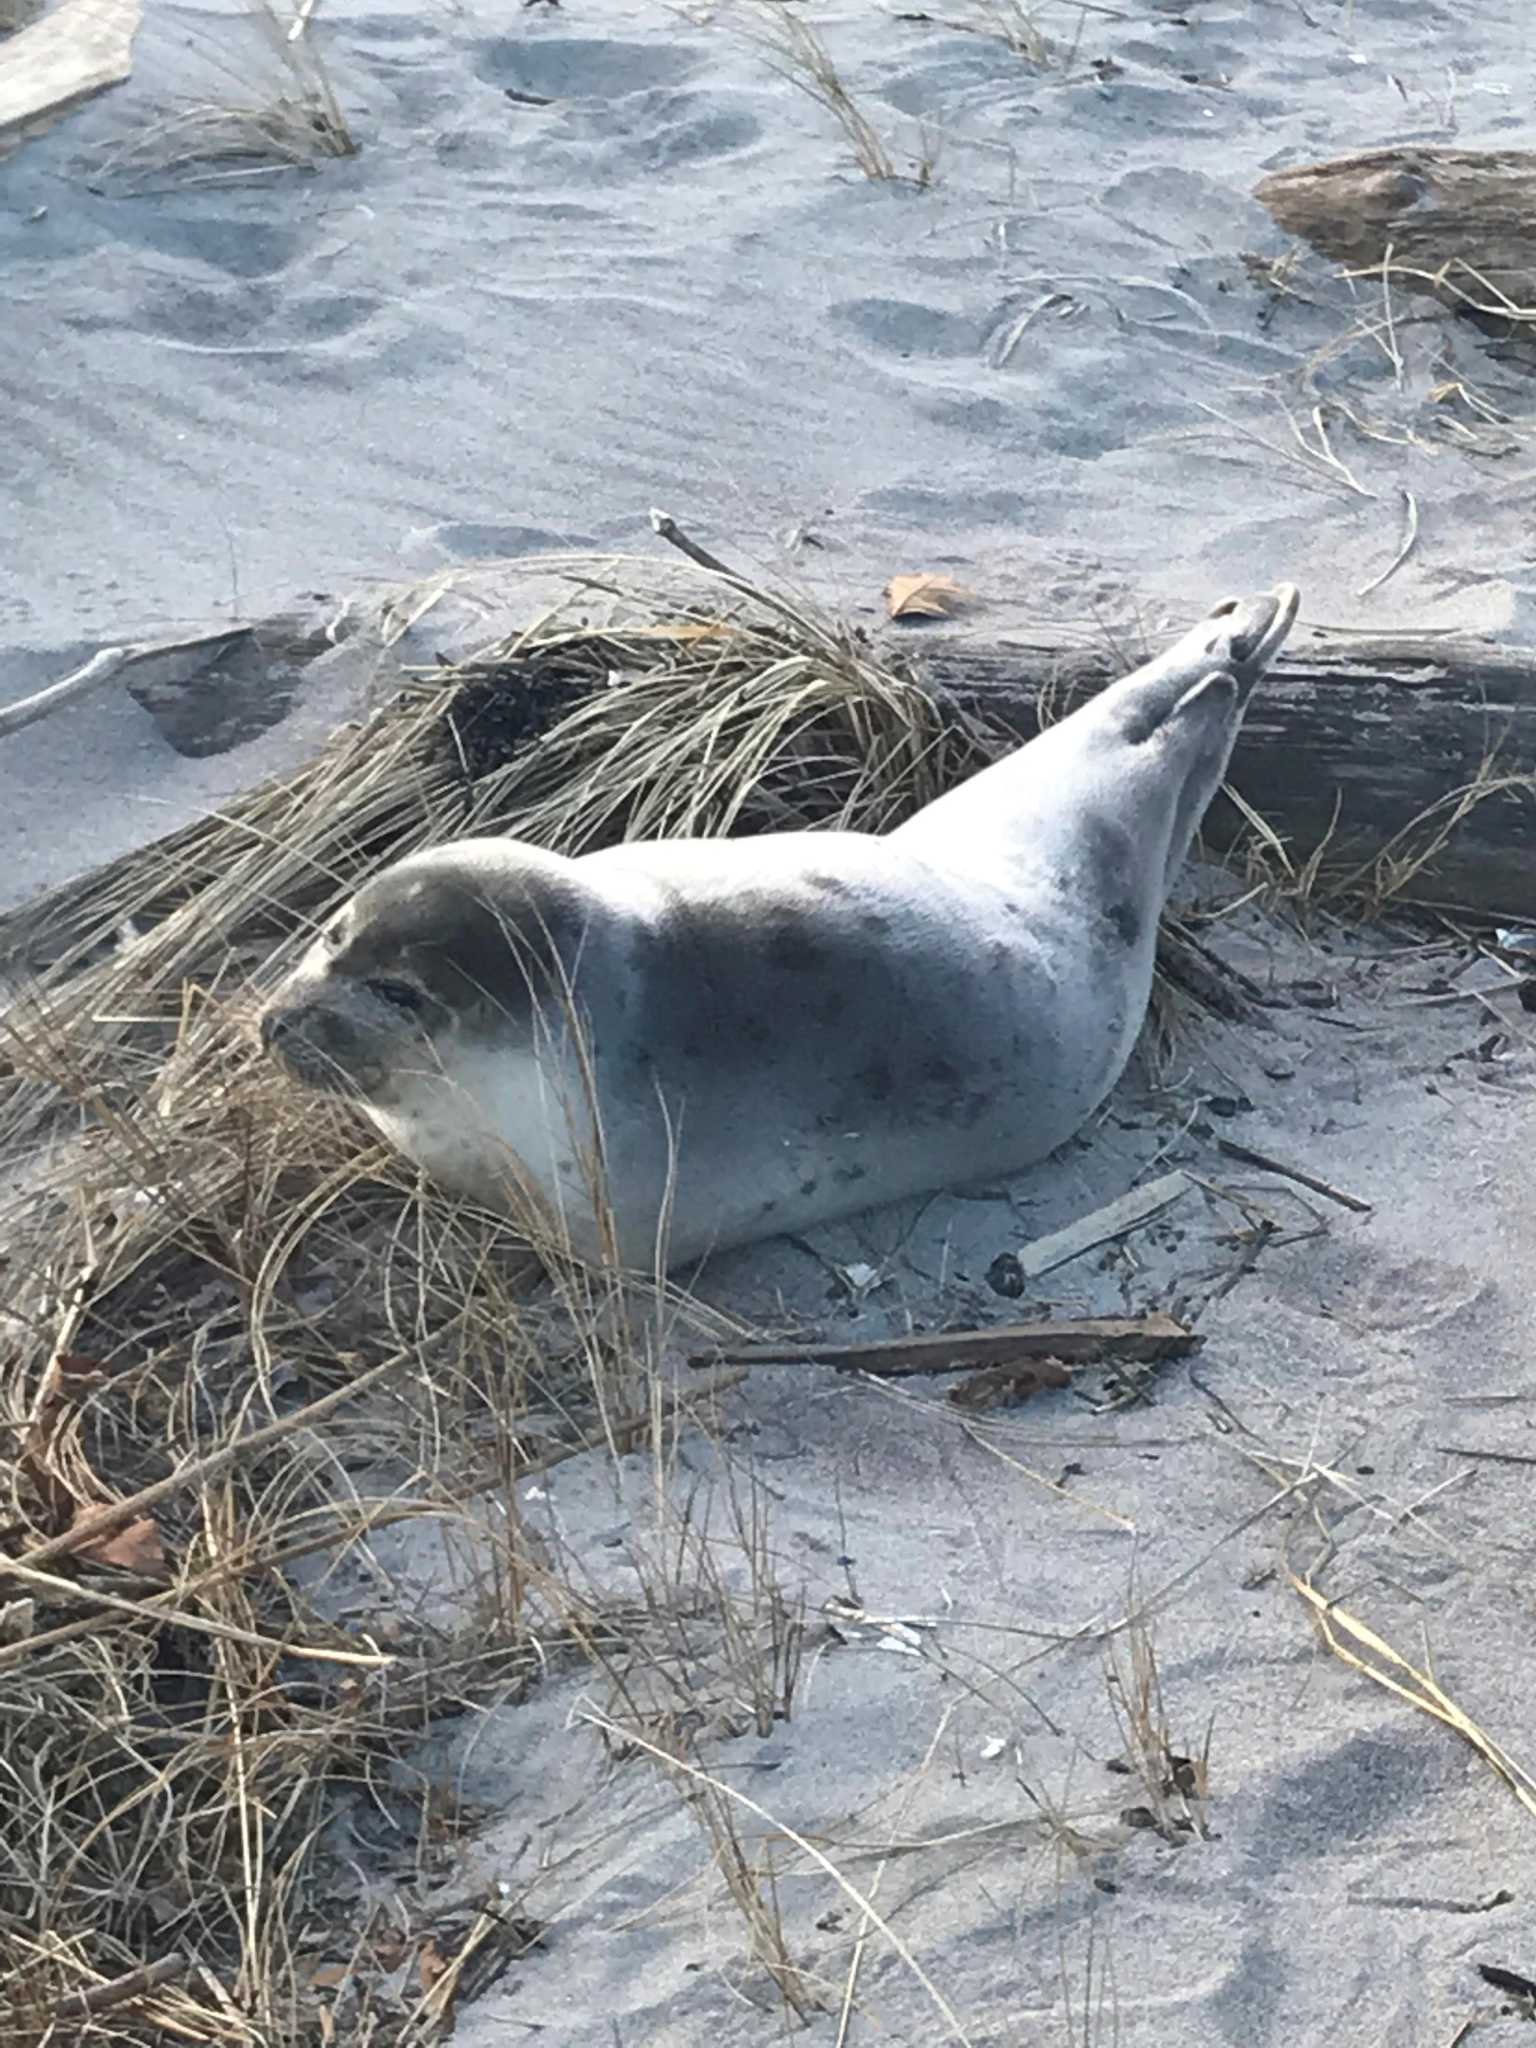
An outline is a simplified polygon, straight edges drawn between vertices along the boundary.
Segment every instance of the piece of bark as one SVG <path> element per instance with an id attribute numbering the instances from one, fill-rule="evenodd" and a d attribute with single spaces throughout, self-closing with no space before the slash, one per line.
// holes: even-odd
<path id="1" fill-rule="evenodd" d="M 1461 309 L 1536 323 L 1536 152 L 1463 150 L 1409 145 L 1381 149 L 1291 168 L 1263 178 L 1254 191 L 1279 226 L 1333 259 L 1358 270 L 1379 269 L 1390 261 L 1390 278 L 1407 289 L 1430 292 Z"/>
<path id="2" fill-rule="evenodd" d="M 61 1999 L 54 2015 L 56 2021 L 71 2021 L 95 2017 L 141 1998 L 187 1974 L 190 1966 L 187 1956 L 174 1953 L 155 1962 L 141 1966 L 117 1978 L 67 1994 Z"/>
<path id="3" fill-rule="evenodd" d="M 1498 748 L 1497 773 L 1529 773 L 1536 765 L 1536 649 L 1458 636 L 1329 634 L 1313 628 L 1310 637 L 1294 636 L 1253 695 L 1227 778 L 1286 841 L 1298 866 L 1332 831 L 1327 864 L 1339 870 L 1368 860 L 1450 793 L 1478 781 L 1490 749 Z M 1025 739 L 1038 730 L 1038 699 L 1048 689 L 1063 712 L 1131 669 L 1142 649 L 1085 648 L 1021 636 L 998 648 L 934 647 L 918 672 L 966 713 L 988 717 Z M 1405 897 L 1515 922 L 1529 919 L 1536 862 L 1536 799 L 1513 791 L 1477 805 Z M 1201 827 L 1205 844 L 1218 855 L 1247 835 L 1249 827 L 1233 806 L 1218 796 Z"/>
<path id="4" fill-rule="evenodd" d="M 1183 1355 L 1200 1347 L 1202 1340 L 1176 1319 L 1160 1311 L 1137 1317 L 1100 1317 L 1036 1321 L 971 1330 L 926 1333 L 853 1344 L 758 1345 L 738 1347 L 690 1358 L 690 1365 L 826 1364 L 842 1371 L 863 1371 L 886 1377 L 1054 1361 L 1058 1367 L 1119 1361 L 1152 1362 Z"/>

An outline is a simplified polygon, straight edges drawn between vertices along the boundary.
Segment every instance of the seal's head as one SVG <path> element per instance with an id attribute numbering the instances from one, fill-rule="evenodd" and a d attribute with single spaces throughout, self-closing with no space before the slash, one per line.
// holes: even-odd
<path id="1" fill-rule="evenodd" d="M 462 1067 L 488 1048 L 531 1047 L 539 995 L 559 982 L 579 911 L 563 860 L 506 840 L 467 840 L 404 859 L 368 882 L 326 926 L 258 1015 L 264 1048 L 302 1083 L 383 1109 L 408 1102 L 428 1079 Z"/>

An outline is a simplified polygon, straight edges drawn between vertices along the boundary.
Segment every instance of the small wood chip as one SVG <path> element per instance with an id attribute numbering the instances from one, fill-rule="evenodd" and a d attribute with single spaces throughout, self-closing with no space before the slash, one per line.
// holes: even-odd
<path id="1" fill-rule="evenodd" d="M 1138 1188 L 1060 1230 L 1021 1248 L 1016 1255 L 1025 1280 L 1035 1279 L 1105 1243 L 1122 1236 L 1166 1210 L 1195 1185 L 1183 1171 L 1174 1171 Z"/>

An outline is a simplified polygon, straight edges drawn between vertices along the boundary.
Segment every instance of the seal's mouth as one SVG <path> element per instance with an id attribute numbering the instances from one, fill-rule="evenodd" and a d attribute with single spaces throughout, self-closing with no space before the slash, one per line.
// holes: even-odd
<path id="1" fill-rule="evenodd" d="M 1294 624 L 1299 604 L 1299 590 L 1292 584 L 1280 583 L 1269 593 L 1250 598 L 1227 600 L 1213 608 L 1209 618 L 1220 623 L 1229 661 L 1239 669 L 1262 671 L 1281 649 Z"/>
<path id="2" fill-rule="evenodd" d="M 256 1024 L 263 1050 L 294 1080 L 310 1090 L 333 1095 L 364 1096 L 379 1077 L 358 1038 L 334 1012 L 319 1004 L 273 1001 L 262 1010 Z"/>

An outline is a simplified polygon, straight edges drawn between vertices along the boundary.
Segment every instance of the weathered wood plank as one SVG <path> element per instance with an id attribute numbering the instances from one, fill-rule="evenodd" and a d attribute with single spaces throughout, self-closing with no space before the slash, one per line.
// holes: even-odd
<path id="1" fill-rule="evenodd" d="M 1391 278 L 1408 289 L 1429 292 L 1462 310 L 1536 325 L 1536 151 L 1474 151 L 1402 145 L 1294 167 L 1266 176 L 1254 191 L 1279 226 L 1335 260 L 1356 269 L 1377 270 L 1390 263 Z"/>
<path id="2" fill-rule="evenodd" d="M 1336 636 L 1286 648 L 1258 690 L 1247 715 L 1228 779 L 1302 859 L 1334 829 L 1329 855 L 1340 863 L 1364 862 L 1448 795 L 1479 780 L 1493 754 L 1496 774 L 1527 777 L 1526 786 L 1488 798 L 1474 809 L 1411 893 L 1418 898 L 1513 920 L 1536 914 L 1536 649 L 1448 636 Z M 1047 689 L 1063 710 L 1125 671 L 1127 663 L 1105 650 L 1066 649 L 1043 640 L 982 649 L 937 648 L 924 660 L 922 673 L 965 708 L 987 713 L 1026 738 L 1038 729 L 1037 699 Z M 1219 798 L 1206 818 L 1205 843 L 1224 852 L 1248 830 L 1236 808 Z"/>

